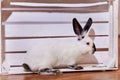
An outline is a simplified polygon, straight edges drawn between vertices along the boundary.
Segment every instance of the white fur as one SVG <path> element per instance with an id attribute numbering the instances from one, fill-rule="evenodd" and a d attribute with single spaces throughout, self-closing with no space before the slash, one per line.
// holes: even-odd
<path id="1" fill-rule="evenodd" d="M 92 54 L 92 51 L 93 41 L 90 37 L 86 36 L 85 38 L 80 41 L 78 41 L 76 40 L 71 42 L 67 41 L 60 40 L 56 41 L 58 40 L 48 42 L 47 44 L 41 43 L 43 44 L 39 44 L 39 43 L 32 48 L 33 49 L 28 50 L 26 57 L 25 62 L 30 67 L 32 71 L 37 71 L 45 68 L 49 68 L 58 67 L 72 65 L 76 63 L 80 63 L 78 62 L 81 56 L 85 54 Z M 85 43 L 89 42 L 90 44 L 88 45 Z"/>

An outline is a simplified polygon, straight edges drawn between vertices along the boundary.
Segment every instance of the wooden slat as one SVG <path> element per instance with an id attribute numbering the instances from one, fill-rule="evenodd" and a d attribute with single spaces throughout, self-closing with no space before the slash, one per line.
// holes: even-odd
<path id="1" fill-rule="evenodd" d="M 6 49 L 5 44 L 6 46 L 5 41 L 5 26 L 1 26 L 0 30 L 1 28 L 1 34 L 2 34 L 0 39 L 1 43 L 0 45 L 1 51 L 0 50 L 1 53 L 1 57 L 0 55 L 1 59 L 1 62 L 4 62 L 5 58 L 5 47 Z"/>
<path id="2" fill-rule="evenodd" d="M 10 2 L 10 4 L 13 8 L 13 5 L 15 7 L 19 7 L 17 6 L 22 7 L 83 7 L 96 6 L 107 5 L 108 3 L 107 2 L 97 3 L 90 3 L 86 4 L 76 3 L 66 3 L 68 4 L 64 3 L 33 3 L 19 2 Z"/>
<path id="3" fill-rule="evenodd" d="M 102 2 L 109 1 L 107 0 L 5 0 L 5 1 L 18 2 L 30 2 L 43 3 L 91 3 Z"/>
<path id="4" fill-rule="evenodd" d="M 106 0 L 10 0 L 13 2 L 17 2 L 15 1 L 20 2 L 36 2 L 43 3 L 41 2 L 48 3 L 90 3 L 101 2 L 108 1 Z"/>
<path id="5" fill-rule="evenodd" d="M 2 17 L 1 15 L 2 19 L 1 17 L 2 22 L 6 21 L 11 14 L 11 11 L 7 12 L 9 11 L 2 11 L 1 13 Z"/>
<path id="6" fill-rule="evenodd" d="M 9 6 L 7 6 L 4 8 L 2 8 L 2 11 L 8 11 L 21 12 L 65 12 L 78 13 L 85 13 L 98 12 L 107 12 L 108 10 L 108 4 L 105 4 L 96 6 L 85 7 L 81 7 L 77 8 L 79 7 L 73 8 L 69 8 L 65 7 L 67 8 L 60 7 L 62 8 L 58 7 L 39 7 L 31 8 L 25 7 L 27 8 L 21 7 L 19 6 L 15 8 L 16 7 L 13 8 Z"/>
<path id="7" fill-rule="evenodd" d="M 17 54 L 22 53 L 26 53 L 28 51 L 7 51 L 4 53 L 9 54 L 14 54 L 19 53 Z M 97 48 L 96 51 L 108 51 L 110 49 L 106 48 Z"/>
<path id="8" fill-rule="evenodd" d="M 23 25 L 24 26 L 20 25 L 22 26 L 13 27 L 15 26 L 13 25 L 9 26 L 5 26 L 7 27 L 6 30 L 6 39 L 15 39 L 19 38 L 17 39 L 23 39 L 21 38 L 26 39 L 24 38 L 29 39 L 35 39 L 50 38 L 63 38 L 67 37 L 65 38 L 75 37 L 74 30 L 73 32 L 72 27 L 62 26 L 60 26 L 60 27 L 56 25 L 52 27 L 53 26 L 49 27 L 51 26 L 47 27 L 45 26 L 39 27 L 39 24 L 38 26 L 34 26 L 34 24 L 32 28 L 31 26 L 26 27 Z M 89 35 L 92 37 L 108 37 L 109 33 L 109 32 L 108 28 L 109 29 L 106 25 L 105 27 L 103 26 L 97 26 L 99 27 L 95 27 L 91 28 Z M 92 30 L 93 28 L 93 32 Z M 65 32 L 66 31 L 68 32 Z M 101 32 L 102 31 L 104 32 Z"/>

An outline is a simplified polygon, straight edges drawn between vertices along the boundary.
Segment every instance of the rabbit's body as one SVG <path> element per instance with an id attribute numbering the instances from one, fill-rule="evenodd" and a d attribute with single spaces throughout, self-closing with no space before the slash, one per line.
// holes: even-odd
<path id="1" fill-rule="evenodd" d="M 81 56 L 87 54 L 91 54 L 95 52 L 96 50 L 95 44 L 94 44 L 92 39 L 88 36 L 87 32 L 88 32 L 90 28 L 92 23 L 92 19 L 90 17 L 86 24 L 84 28 L 82 29 L 81 25 L 78 22 L 74 17 L 73 22 L 73 29 L 76 35 L 78 40 L 74 39 L 76 40 L 70 41 L 69 38 L 66 40 L 55 40 L 51 39 L 50 41 L 46 41 L 45 43 L 37 43 L 37 45 L 33 46 L 29 51 L 28 49 L 27 54 L 25 58 L 25 63 L 23 65 L 24 68 L 27 69 L 28 69 L 34 72 L 40 72 L 38 73 L 45 72 L 56 72 L 56 71 L 52 69 L 55 67 L 66 67 L 76 69 L 82 69 L 82 67 L 78 67 L 77 64 L 79 64 L 81 60 Z"/>
<path id="2" fill-rule="evenodd" d="M 42 69 L 47 68 L 62 67 L 75 64 L 78 64 L 80 60 L 80 57 L 85 54 L 92 54 L 92 47 L 91 47 L 93 43 L 93 42 L 92 42 L 91 38 L 87 37 L 88 38 L 85 38 L 81 41 L 76 41 L 76 40 L 71 42 L 67 41 L 62 41 L 64 40 L 58 41 L 60 40 L 56 41 L 51 41 L 46 44 L 36 44 L 39 45 L 34 47 L 30 50 L 28 50 L 26 58 L 26 62 L 25 63 L 29 65 L 30 69 L 33 71 L 37 71 Z M 88 41 L 90 43 L 92 43 L 92 44 L 87 45 Z M 44 46 L 46 47 L 43 47 Z"/>

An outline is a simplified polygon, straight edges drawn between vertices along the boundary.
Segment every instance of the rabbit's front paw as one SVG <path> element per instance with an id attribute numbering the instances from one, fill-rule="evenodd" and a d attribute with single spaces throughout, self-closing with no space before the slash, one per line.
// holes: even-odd
<path id="1" fill-rule="evenodd" d="M 78 70 L 83 69 L 83 67 L 81 66 L 76 65 L 78 64 L 74 64 L 72 65 L 68 65 L 68 68 Z"/>
<path id="2" fill-rule="evenodd" d="M 55 75 L 61 72 L 57 69 L 45 68 L 40 70 L 39 70 L 38 74 L 49 75 Z"/>

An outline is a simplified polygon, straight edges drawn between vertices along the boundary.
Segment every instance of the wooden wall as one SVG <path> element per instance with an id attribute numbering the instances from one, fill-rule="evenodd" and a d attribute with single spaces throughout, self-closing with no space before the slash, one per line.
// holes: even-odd
<path id="1" fill-rule="evenodd" d="M 118 13 L 119 17 L 119 29 L 118 27 L 119 31 L 119 36 L 120 34 L 120 0 L 119 1 L 119 15 Z"/>

